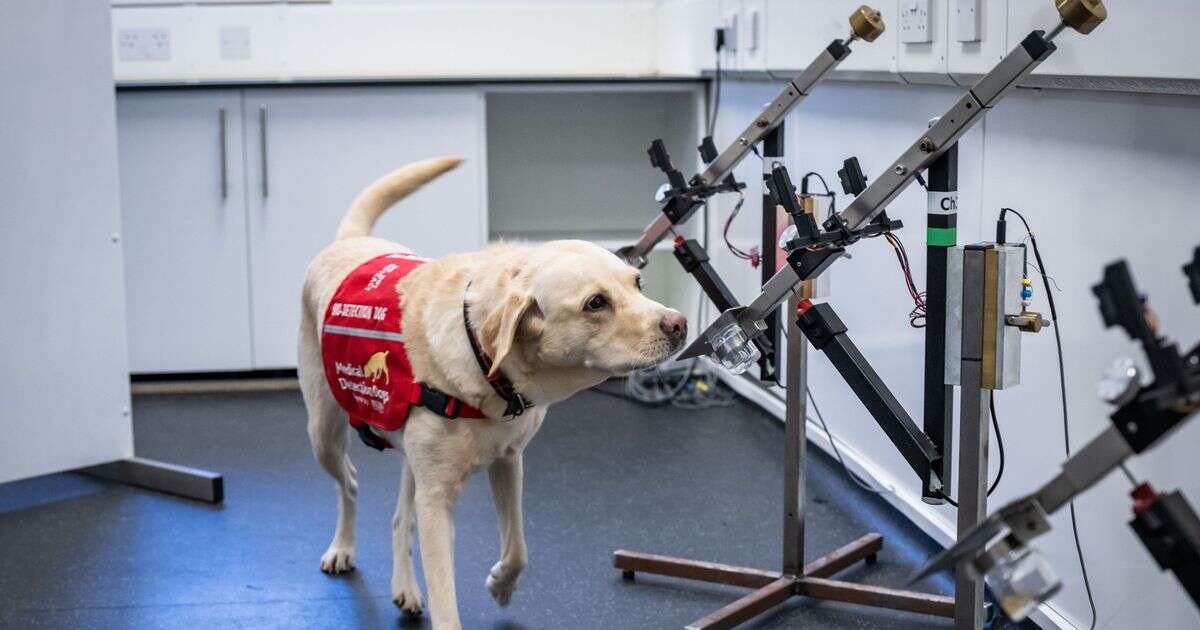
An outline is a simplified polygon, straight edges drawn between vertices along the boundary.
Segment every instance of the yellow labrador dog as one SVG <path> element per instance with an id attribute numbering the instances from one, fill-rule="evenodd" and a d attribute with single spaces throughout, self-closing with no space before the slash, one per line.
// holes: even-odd
<path id="1" fill-rule="evenodd" d="M 437 628 L 459 628 L 453 563 L 453 508 L 462 487 L 472 473 L 487 468 L 501 531 L 501 554 L 484 583 L 499 606 L 507 605 L 527 558 L 522 519 L 522 451 L 540 427 L 549 405 L 613 376 L 662 362 L 678 350 L 686 338 L 686 318 L 641 294 L 639 273 L 610 252 L 584 241 L 565 240 L 538 244 L 499 244 L 471 253 L 448 256 L 421 265 L 394 284 L 394 303 L 402 309 L 403 341 L 415 380 L 479 410 L 482 419 L 447 418 L 423 406 L 413 406 L 402 429 L 390 432 L 371 427 L 366 430 L 398 447 L 405 455 L 398 504 L 393 520 L 393 598 L 405 613 L 420 614 L 423 602 L 411 555 L 413 520 L 415 516 L 433 624 Z M 359 195 L 342 222 L 335 241 L 316 257 L 306 272 L 299 346 L 299 377 L 308 414 L 308 430 L 316 459 L 336 481 L 339 507 L 335 534 L 319 565 L 324 572 L 340 573 L 354 569 L 357 481 L 348 453 L 347 415 L 330 389 L 322 358 L 322 321 L 341 280 L 365 262 L 386 254 L 413 256 L 405 247 L 369 235 L 378 217 L 397 201 L 461 162 L 460 158 L 442 157 L 408 165 L 378 180 Z M 387 373 L 386 357 L 369 366 L 375 381 Z M 513 415 L 512 393 L 531 407 Z M 496 388 L 497 378 L 510 389 Z"/>

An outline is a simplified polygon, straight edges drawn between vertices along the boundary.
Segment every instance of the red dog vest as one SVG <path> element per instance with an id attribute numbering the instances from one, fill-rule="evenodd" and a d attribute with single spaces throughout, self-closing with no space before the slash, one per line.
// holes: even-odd
<path id="1" fill-rule="evenodd" d="M 350 423 L 370 446 L 381 448 L 378 443 L 391 447 L 386 441 L 370 433 L 367 426 L 386 431 L 397 431 L 405 425 L 411 405 L 427 406 L 436 413 L 448 417 L 484 418 L 481 412 L 439 391 L 416 382 L 405 350 L 399 294 L 396 287 L 400 280 L 428 260 L 408 254 L 397 253 L 378 256 L 357 267 L 344 279 L 331 299 L 324 317 L 321 338 L 321 349 L 326 377 L 335 399 L 347 413 Z"/>

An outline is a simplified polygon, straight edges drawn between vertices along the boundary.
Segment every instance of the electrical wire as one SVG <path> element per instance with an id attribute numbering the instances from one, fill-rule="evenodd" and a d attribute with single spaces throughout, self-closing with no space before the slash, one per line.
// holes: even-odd
<path id="1" fill-rule="evenodd" d="M 1071 454 L 1068 407 L 1065 380 L 1065 366 L 1060 329 L 1054 297 L 1050 287 L 1049 277 L 1035 237 L 1025 217 L 1019 212 L 1011 208 L 1002 208 L 998 219 L 1002 220 L 1007 212 L 1011 212 L 1020 219 L 1030 240 L 1050 309 L 1052 326 L 1055 338 L 1058 364 L 1063 422 L 1064 445 L 1067 458 Z M 1096 607 L 1079 535 L 1074 500 L 1068 503 L 1074 542 L 1091 614 L 1090 629 L 1094 630 L 1098 620 Z"/>
<path id="2" fill-rule="evenodd" d="M 986 496 L 990 497 L 999 486 L 1005 470 L 1005 461 L 1006 457 L 1003 440 L 994 403 L 994 392 L 990 392 L 989 397 L 989 413 L 991 422 L 996 438 L 999 464 L 996 478 L 989 486 L 986 492 Z M 960 504 L 947 494 L 942 495 L 948 503 L 957 508 Z"/>
<path id="3" fill-rule="evenodd" d="M 1119 466 L 1121 470 L 1124 474 L 1130 483 L 1135 487 L 1140 485 L 1138 481 L 1132 472 L 1123 461 Z"/>
<path id="4" fill-rule="evenodd" d="M 1005 450 L 1002 435 L 998 421 L 998 416 L 995 409 L 994 391 L 989 394 L 989 409 L 991 420 L 996 436 L 999 462 L 997 476 L 994 482 L 987 490 L 987 497 L 991 495 L 999 485 L 1003 476 L 1005 469 Z"/>
<path id="5" fill-rule="evenodd" d="M 652 406 L 666 404 L 688 409 L 732 404 L 732 398 L 707 370 L 697 370 L 701 359 L 695 358 L 688 362 L 686 369 L 681 369 L 679 365 L 669 367 L 657 366 L 635 371 L 626 377 L 624 386 L 620 392 L 612 391 L 599 387 L 592 388 L 600 393 Z M 720 88 L 720 57 L 718 48 L 717 57 L 718 77 L 715 97 L 711 107 L 706 113 L 707 117 L 706 126 L 711 136 L 719 110 Z M 705 200 L 703 211 L 702 243 L 705 249 L 709 248 L 710 234 L 709 202 Z M 697 318 L 702 325 L 705 312 L 705 294 L 701 291 L 698 296 Z M 678 374 L 682 374 L 677 381 L 672 379 Z"/>
<path id="6" fill-rule="evenodd" d="M 714 93 L 710 110 L 708 115 L 707 136 L 712 136 L 714 132 L 720 106 L 722 79 L 721 56 L 721 47 L 716 47 L 715 52 L 715 70 Z"/>
<path id="7" fill-rule="evenodd" d="M 893 489 L 877 489 L 872 487 L 864 481 L 849 468 L 836 444 L 836 438 L 826 423 L 813 394 L 811 386 L 806 384 L 805 389 L 808 399 L 811 403 L 818 422 L 829 439 L 830 445 L 845 475 L 853 482 L 861 488 L 869 492 L 880 495 L 893 493 Z M 774 385 L 786 390 L 785 386 L 780 382 L 778 372 L 773 377 Z M 781 333 L 781 335 L 785 344 L 788 336 L 787 326 Z M 767 393 L 779 400 L 786 403 L 784 399 L 767 390 Z"/>
<path id="8" fill-rule="evenodd" d="M 914 304 L 913 308 L 909 313 L 909 325 L 914 328 L 924 328 L 926 324 L 926 316 L 927 308 L 925 291 L 919 291 L 914 282 L 910 263 L 907 252 L 902 242 L 891 231 L 887 231 L 882 234 L 895 251 L 904 279 L 906 287 Z"/>
<path id="9" fill-rule="evenodd" d="M 885 494 L 889 494 L 893 490 L 885 489 L 877 489 L 872 487 L 860 478 L 850 470 L 836 445 L 835 435 L 828 428 L 810 387 L 805 387 L 806 391 L 820 425 L 828 437 L 831 446 L 838 461 L 847 477 L 861 488 L 871 493 L 880 495 Z"/>
<path id="10" fill-rule="evenodd" d="M 737 191 L 739 198 L 724 224 L 722 235 L 725 243 L 730 252 L 736 257 L 743 260 L 749 261 L 752 267 L 757 268 L 761 261 L 761 255 L 757 247 L 751 247 L 749 251 L 745 251 L 739 248 L 732 243 L 729 237 L 729 233 L 733 222 L 739 214 L 745 202 L 745 196 L 741 191 Z"/>

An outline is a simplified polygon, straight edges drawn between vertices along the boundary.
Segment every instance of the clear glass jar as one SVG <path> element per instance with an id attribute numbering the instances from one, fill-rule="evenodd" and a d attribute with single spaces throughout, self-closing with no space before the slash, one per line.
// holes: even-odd
<path id="1" fill-rule="evenodd" d="M 735 374 L 741 374 L 757 363 L 761 355 L 757 348 L 737 323 L 733 322 L 715 331 L 709 335 L 709 342 L 713 349 L 713 354 L 724 367 Z"/>
<path id="2" fill-rule="evenodd" d="M 1015 621 L 1022 621 L 1041 603 L 1053 596 L 1061 587 L 1061 583 L 1044 557 L 1031 547 L 1022 547 L 1009 553 L 987 572 L 985 580 L 999 604 L 1009 618 Z"/>

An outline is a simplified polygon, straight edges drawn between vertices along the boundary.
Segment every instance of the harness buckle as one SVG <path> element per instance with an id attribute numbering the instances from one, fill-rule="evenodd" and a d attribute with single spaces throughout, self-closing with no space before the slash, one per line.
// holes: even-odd
<path id="1" fill-rule="evenodd" d="M 449 419 L 455 419 L 459 417 L 460 407 L 460 401 L 456 398 L 447 394 L 440 390 L 422 384 L 420 390 L 420 405 L 440 415 Z"/>
<path id="2" fill-rule="evenodd" d="M 532 403 L 519 392 L 512 391 L 512 397 L 507 400 L 507 405 L 504 414 L 505 417 L 514 418 L 522 415 L 525 410 L 534 406 Z"/>

